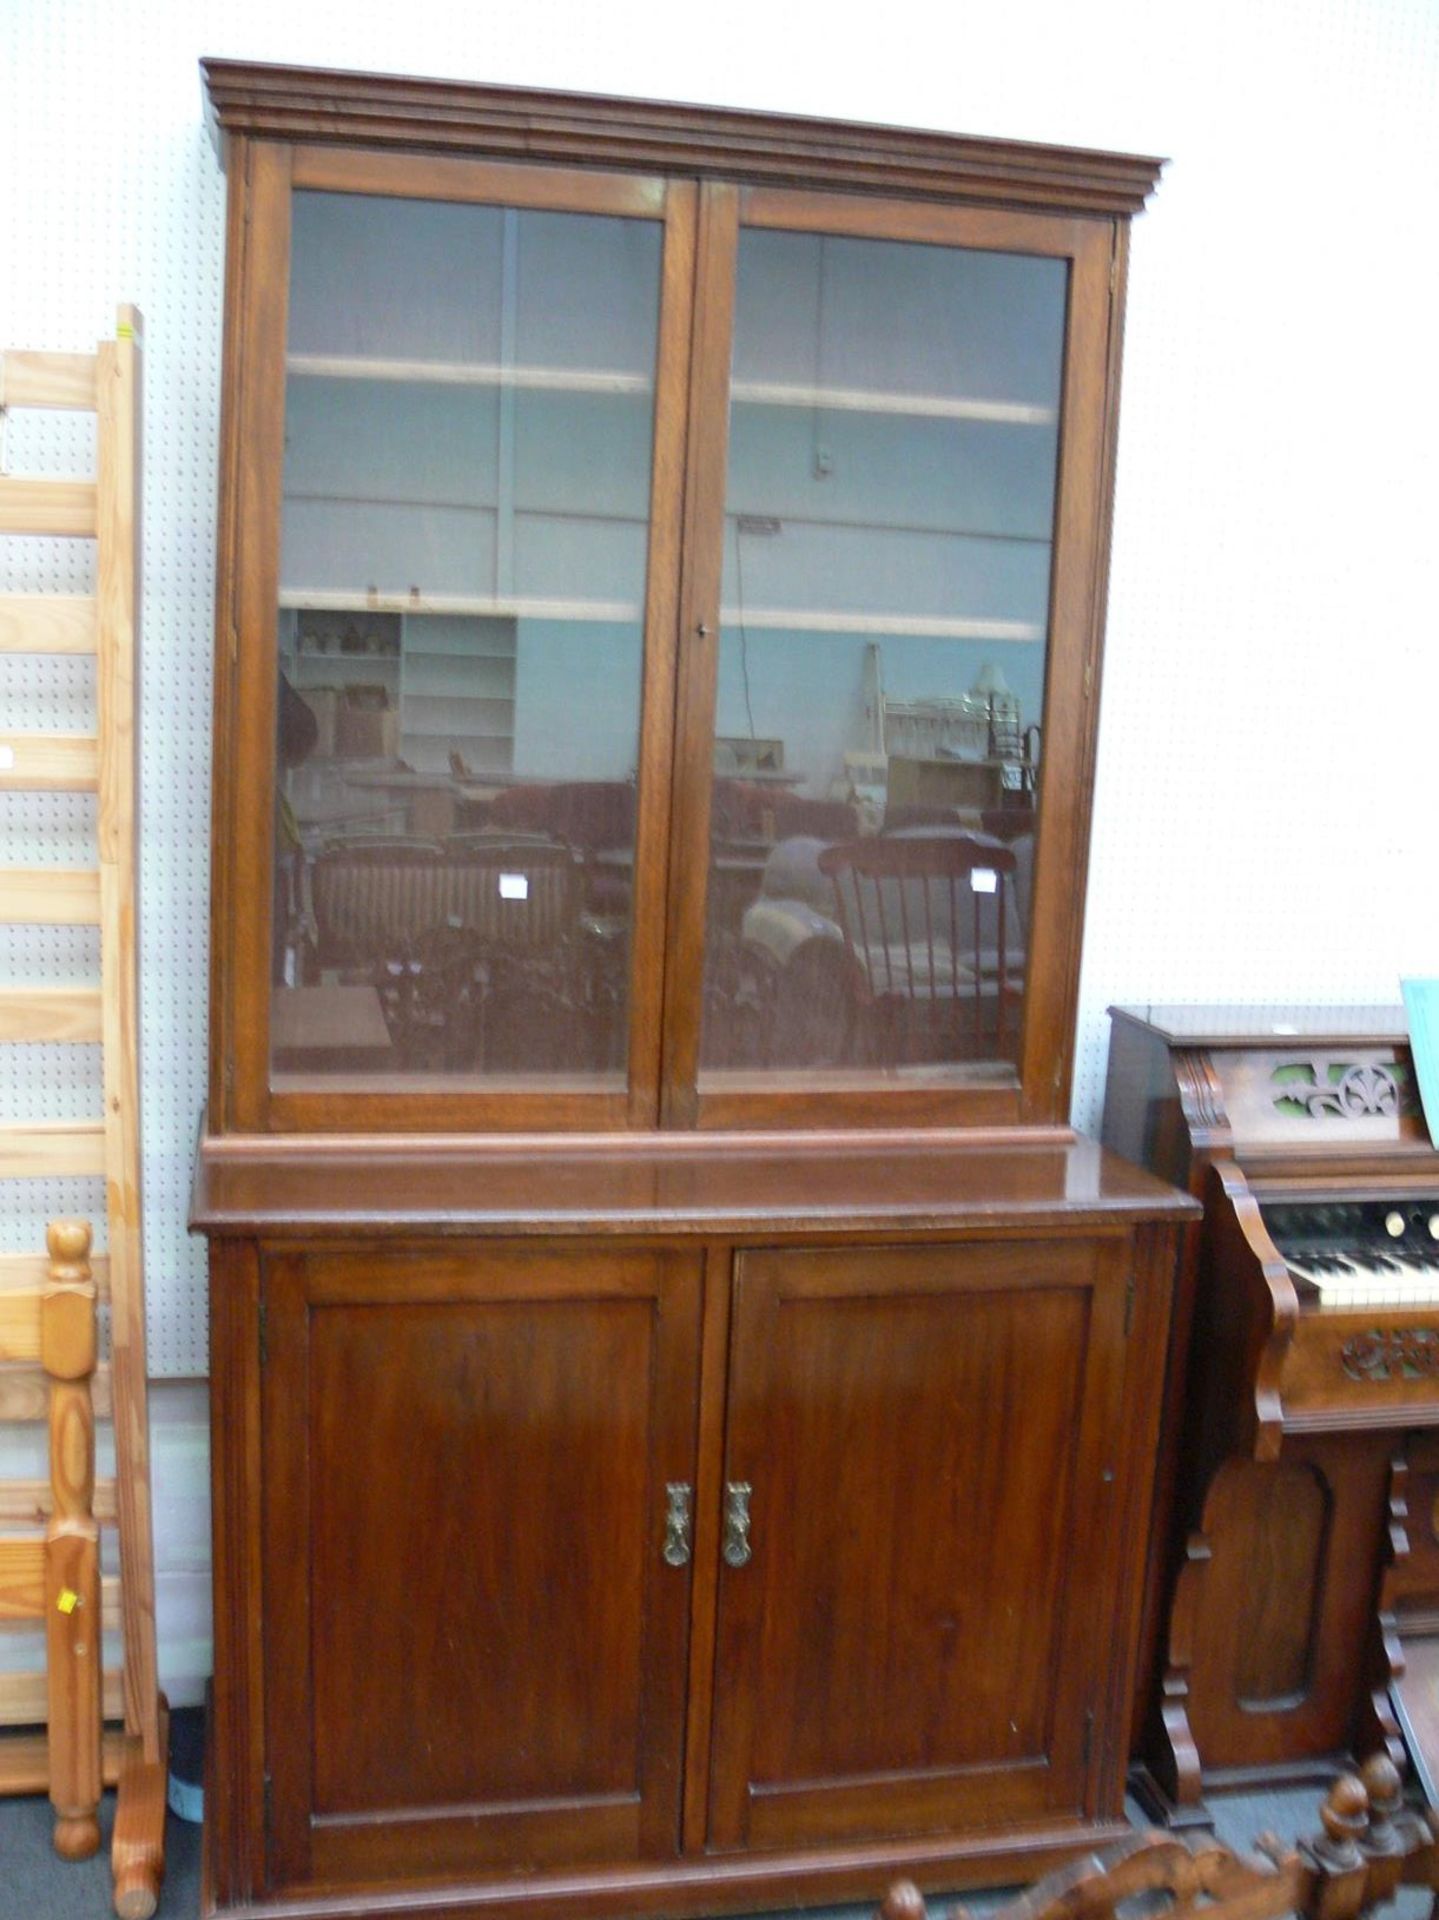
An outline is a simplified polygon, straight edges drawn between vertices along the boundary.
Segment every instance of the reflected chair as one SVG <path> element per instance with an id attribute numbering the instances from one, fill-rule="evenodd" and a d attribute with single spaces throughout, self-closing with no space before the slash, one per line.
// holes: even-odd
<path id="1" fill-rule="evenodd" d="M 1016 865 L 1014 851 L 987 836 L 919 831 L 845 842 L 821 851 L 817 864 L 833 885 L 835 916 L 850 959 L 855 990 L 875 1064 L 893 1065 L 1004 1057 L 1020 994 L 1011 952 L 1009 892 Z"/>
<path id="2" fill-rule="evenodd" d="M 477 834 L 439 843 L 399 840 L 338 845 L 315 858 L 310 885 L 320 967 L 354 968 L 377 986 L 399 1058 L 410 1067 L 469 1069 L 480 1057 L 487 1069 L 553 1065 L 578 1002 L 575 935 L 580 907 L 580 871 L 571 849 L 541 836 Z"/>

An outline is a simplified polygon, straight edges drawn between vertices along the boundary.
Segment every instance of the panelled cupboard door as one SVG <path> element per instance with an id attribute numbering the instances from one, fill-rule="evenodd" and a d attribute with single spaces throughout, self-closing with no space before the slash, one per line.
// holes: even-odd
<path id="1" fill-rule="evenodd" d="M 725 1472 L 727 1520 L 721 1555 L 709 1842 L 719 1848 L 790 1845 L 1078 1815 L 1086 1807 L 1088 1728 L 1109 1663 L 1095 1656 L 1113 1621 L 1117 1526 L 1112 1504 L 1122 1382 L 1124 1246 L 1075 1241 L 832 1251 L 757 1251 L 743 1256 L 737 1284 Z"/>
<path id="2" fill-rule="evenodd" d="M 667 1857 L 677 1849 L 689 1571 L 687 1545 L 666 1522 L 670 1486 L 694 1485 L 699 1269 L 692 1256 L 649 1251 L 499 1249 L 481 1252 L 323 1252 L 274 1258 L 264 1273 L 267 1355 L 264 1385 L 266 1715 L 271 1798 L 269 1886 Z"/>

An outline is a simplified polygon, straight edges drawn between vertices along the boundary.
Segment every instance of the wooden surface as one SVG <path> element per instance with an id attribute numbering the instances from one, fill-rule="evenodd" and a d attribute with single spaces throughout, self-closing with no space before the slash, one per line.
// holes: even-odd
<path id="1" fill-rule="evenodd" d="M 1005 1142 L 971 1143 L 962 1136 L 868 1139 L 846 1134 L 786 1138 L 684 1139 L 661 1134 L 581 1145 L 523 1139 L 465 1142 L 447 1138 L 341 1142 L 264 1140 L 209 1142 L 201 1149 L 192 1204 L 192 1223 L 212 1235 L 294 1227 L 313 1234 L 411 1234 L 417 1231 L 612 1234 L 631 1232 L 707 1233 L 759 1230 L 773 1234 L 866 1229 L 914 1233 L 981 1228 L 997 1220 L 1032 1231 L 1107 1222 L 1197 1218 L 1196 1203 L 1088 1141 L 1035 1146 L 1022 1133 Z"/>
<path id="2" fill-rule="evenodd" d="M 273 1579 L 268 1662 L 270 1723 L 292 1731 L 270 1751 L 277 1814 L 272 1871 L 280 1882 L 663 1857 L 675 1851 L 689 1577 L 660 1556 L 664 1484 L 693 1481 L 697 1275 L 694 1259 L 652 1254 L 468 1254 L 330 1255 L 280 1261 L 267 1280 L 266 1557 Z M 309 1398 L 311 1420 L 293 1418 L 296 1394 Z M 477 1702 L 504 1700 L 503 1713 L 476 1712 Z"/>
<path id="3" fill-rule="evenodd" d="M 223 134 L 305 142 L 359 142 L 392 148 L 447 149 L 543 161 L 644 167 L 744 179 L 871 189 L 878 185 L 919 194 L 1100 213 L 1135 214 L 1155 185 L 1161 160 L 769 114 L 580 95 L 258 65 L 210 58 L 201 62 L 213 124 Z"/>
<path id="4" fill-rule="evenodd" d="M 35 594 L 0 594 L 0 653 L 21 652 L 43 654 L 90 654 L 96 650 L 96 606 L 91 596 Z"/>
<path id="5" fill-rule="evenodd" d="M 97 1042 L 101 1036 L 101 1001 L 98 989 L 37 987 L 0 989 L 0 1040 L 6 1043 Z"/>
<path id="6" fill-rule="evenodd" d="M 0 352 L 0 408 L 17 406 L 59 410 L 93 411 L 95 404 L 95 364 L 94 355 L 13 350 Z"/>
<path id="7" fill-rule="evenodd" d="M 1439 1421 L 1439 1395 L 1432 1376 L 1355 1377 L 1344 1352 L 1353 1339 L 1439 1335 L 1439 1309 L 1305 1310 L 1265 1224 L 1271 1200 L 1333 1200 L 1374 1192 L 1439 1197 L 1439 1153 L 1401 1135 L 1401 1114 L 1376 1114 L 1366 1136 L 1326 1102 L 1319 1116 L 1275 1106 L 1293 1080 L 1272 1077 L 1291 1062 L 1320 1062 L 1316 1085 L 1330 1087 L 1326 1056 L 1399 1058 L 1395 1010 L 1359 1010 L 1347 1036 L 1337 1009 L 1116 1009 L 1103 1137 L 1203 1198 L 1207 1218 L 1188 1238 L 1169 1364 L 1157 1503 L 1166 1523 L 1151 1555 L 1137 1742 L 1163 1799 L 1183 1813 L 1200 1806 L 1205 1779 L 1262 1770 L 1277 1778 L 1381 1738 L 1388 1707 L 1371 1705 L 1371 1667 L 1384 1633 L 1376 1613 L 1396 1457 Z"/>
<path id="8" fill-rule="evenodd" d="M 0 476 L 0 534 L 50 537 L 91 536 L 96 532 L 97 503 L 95 486 L 86 480 L 26 479 Z"/>
<path id="9" fill-rule="evenodd" d="M 43 1771 L 37 1787 L 48 1792 L 55 1811 L 54 1846 L 64 1858 L 87 1858 L 100 1845 L 97 1812 L 102 1783 L 101 1717 L 103 1604 L 95 1500 L 96 1289 L 89 1265 L 91 1230 L 85 1222 L 56 1221 L 48 1228 L 48 1255 L 39 1274 L 27 1272 L 0 1296 L 0 1361 L 35 1361 L 40 1403 L 24 1411 L 48 1421 L 49 1479 L 41 1500 L 5 1516 L 29 1524 L 30 1534 L 0 1539 L 0 1624 L 26 1623 L 42 1632 L 46 1648 L 44 1672 L 0 1677 L 0 1724 L 44 1720 Z M 19 1751 L 0 1741 L 0 1790 L 29 1791 L 37 1757 L 28 1744 Z"/>
<path id="10" fill-rule="evenodd" d="M 1125 272 L 1124 220 L 1154 181 L 1154 163 L 691 110 L 297 72 L 207 62 L 227 146 L 231 218 L 217 618 L 210 1125 L 218 1131 L 512 1130 L 680 1127 L 1056 1124 L 1068 1113 L 1092 785 Z M 274 609 L 277 604 L 292 190 L 298 188 L 663 217 L 665 229 L 644 613 L 645 646 L 624 1084 L 491 1085 L 307 1084 L 271 1074 L 269 985 L 273 903 Z M 700 1072 L 710 868 L 709 830 L 735 274 L 741 233 L 748 221 L 822 234 L 1024 253 L 1060 261 L 1068 275 L 1047 649 L 1046 727 L 1022 1035 L 989 1073 Z"/>
<path id="11" fill-rule="evenodd" d="M 96 737 L 9 735 L 0 785 L 13 789 L 97 791 L 97 866 L 92 871 L 10 871 L 0 877 L 4 919 L 24 925 L 98 924 L 101 962 L 100 991 L 16 988 L 0 996 L 0 1035 L 7 1040 L 101 1042 L 104 1110 L 94 1122 L 36 1123 L 0 1130 L 0 1176 L 101 1175 L 106 1187 L 111 1363 L 94 1368 L 94 1289 L 87 1270 L 88 1324 L 72 1287 L 49 1301 L 41 1357 L 73 1383 L 50 1388 L 53 1453 L 59 1473 L 43 1506 L 47 1519 L 47 1584 L 52 1596 L 78 1595 L 78 1603 L 46 1610 L 52 1680 L 48 1714 L 53 1739 L 69 1733 L 66 1763 L 51 1768 L 61 1850 L 93 1850 L 100 1767 L 98 1712 L 122 1713 L 151 1775 L 163 1774 L 156 1653 L 141 1227 L 138 1060 L 136 731 L 140 526 L 140 314 L 121 306 L 114 337 L 91 356 L 8 353 L 0 363 L 0 390 L 7 405 L 94 409 L 97 453 L 95 481 L 0 482 L 0 521 L 9 530 L 95 537 L 95 595 L 8 595 L 0 600 L 0 648 L 8 652 L 96 653 Z M 105 1498 L 117 1510 L 122 1577 L 123 1708 L 99 1668 L 103 1597 L 94 1514 L 93 1417 L 99 1411 L 114 1420 L 117 1475 Z M 122 1788 L 117 1827 L 142 1830 L 146 1858 L 163 1859 L 163 1789 Z M 22 1367 L 0 1371 L 0 1416 L 35 1418 L 36 1376 Z M 44 1719 L 21 1676 L 7 1705 Z M 74 1348 L 88 1325 L 90 1345 L 81 1368 Z M 77 1746 L 74 1731 L 94 1718 L 96 1732 Z M 0 1281 L 25 1281 L 12 1259 Z"/>
<path id="12" fill-rule="evenodd" d="M 1167 1325 L 1174 1196 L 1114 1161 L 1106 1169 L 1126 1208 L 1070 1194 L 1050 1154 L 1044 1209 L 1030 1212 L 1020 1177 L 996 1200 L 996 1156 L 970 1149 L 967 1219 L 952 1198 L 967 1156 L 952 1147 L 928 1175 L 951 1190 L 947 1245 L 929 1227 L 906 1248 L 808 1217 L 805 1244 L 786 1254 L 717 1241 L 717 1216 L 628 1215 L 619 1245 L 597 1239 L 588 1200 L 617 1170 L 608 1151 L 566 1202 L 560 1179 L 548 1237 L 502 1229 L 505 1191 L 491 1192 L 482 1236 L 438 1237 L 412 1217 L 382 1245 L 353 1221 L 330 1242 L 277 1217 L 280 1239 L 215 1239 L 216 1765 L 246 1788 L 220 1815 L 211 1864 L 224 1902 L 304 1890 L 304 1911 L 325 1911 L 324 1889 L 383 1880 L 399 1890 L 428 1864 L 503 1903 L 529 1898 L 548 1910 L 693 1911 L 857 1888 L 883 1857 L 929 1860 L 951 1881 L 1018 1870 L 1117 1821 L 1143 1538 L 1157 1371 Z M 748 1472 L 755 1488 L 753 1562 L 732 1570 L 720 1552 L 725 1484 Z M 681 1480 L 695 1487 L 693 1562 L 682 1570 L 662 1562 L 663 1486 Z M 237 1816 L 272 1775 L 273 1839 Z M 503 1665 L 506 1717 L 494 1727 L 472 1704 L 495 1693 L 493 1662 Z M 1106 1166 L 1092 1147 L 1065 1149 L 1077 1185 Z M 500 1890 L 514 1860 L 527 1862 L 526 1893 Z M 800 1683 L 819 1696 L 802 1714 L 782 1706 Z M 978 1634 L 1007 1658 L 974 1660 Z M 746 1227 L 772 1247 L 774 1217 Z M 920 1637 L 934 1658 L 899 1656 Z M 996 1779 L 1010 1823 L 996 1825 Z"/>
<path id="13" fill-rule="evenodd" d="M 66 925 L 95 925 L 100 919 L 99 881 L 97 871 L 38 868 L 0 869 L 0 890 L 7 924 Z"/>
<path id="14" fill-rule="evenodd" d="M 1089 811 L 1127 219 L 1154 181 L 1153 162 L 809 122 L 207 62 L 225 146 L 229 220 L 216 667 L 211 1101 L 192 1213 L 211 1241 L 215 1664 L 206 1880 L 219 1913 L 402 1914 L 425 1882 L 434 1914 L 677 1914 L 789 1905 L 866 1892 L 898 1865 L 954 1884 L 1021 1873 L 1117 1832 L 1175 1230 L 1195 1204 L 1068 1133 L 1067 1106 Z M 605 211 L 664 223 L 624 1075 L 558 1092 L 271 1080 L 274 658 L 293 189 Z M 968 1084 L 912 1085 L 899 1076 L 700 1075 L 733 300 L 740 233 L 748 218 L 792 230 L 1045 254 L 1069 275 L 1041 844 L 1020 1067 Z M 689 1488 L 690 1533 L 676 1560 L 666 1509 Z M 751 1556 L 735 1548 L 738 1487 L 753 1492 Z"/>
<path id="15" fill-rule="evenodd" d="M 1094 1641 L 1112 1616 L 1112 1571 L 1091 1548 L 1105 1534 L 1121 1438 L 1117 1426 L 1123 1285 L 1120 1264 L 1083 1240 L 1062 1245 L 742 1254 L 738 1271 L 724 1480 L 753 1485 L 753 1559 L 720 1571 L 709 1841 L 714 1847 L 773 1846 L 1073 1815 L 1086 1803 L 1085 1739 L 1100 1711 Z"/>
<path id="16" fill-rule="evenodd" d="M 1389 1907 L 1406 1887 L 1432 1889 L 1439 1885 L 1439 1845 L 1433 1824 L 1405 1804 L 1401 1775 L 1393 1762 L 1381 1754 L 1366 1761 L 1361 1774 L 1342 1773 L 1327 1791 L 1312 1832 L 1290 1848 L 1271 1832 L 1261 1837 L 1253 1854 L 1244 1856 L 1203 1837 L 1186 1842 L 1154 1832 L 1134 1832 L 1104 1853 L 1059 1870 L 994 1909 L 994 1920 L 1112 1920 L 1135 1911 L 1158 1911 L 1184 1920 L 1282 1920 L 1354 1920 Z M 912 1882 L 898 1882 L 890 1888 L 874 1920 L 927 1920 L 926 1902 Z M 970 1920 L 966 1908 L 958 1906 L 949 1920 Z"/>

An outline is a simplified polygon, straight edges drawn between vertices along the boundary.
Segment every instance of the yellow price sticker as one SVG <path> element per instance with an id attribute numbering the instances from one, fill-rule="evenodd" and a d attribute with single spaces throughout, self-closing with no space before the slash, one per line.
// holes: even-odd
<path id="1" fill-rule="evenodd" d="M 56 1602 L 59 1611 L 67 1615 L 72 1614 L 80 1604 L 80 1595 L 67 1588 L 61 1591 Z"/>

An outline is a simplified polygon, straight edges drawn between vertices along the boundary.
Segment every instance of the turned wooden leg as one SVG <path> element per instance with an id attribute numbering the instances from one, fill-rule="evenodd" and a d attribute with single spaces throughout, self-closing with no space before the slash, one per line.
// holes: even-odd
<path id="1" fill-rule="evenodd" d="M 49 1794 L 56 1816 L 53 1846 L 62 1857 L 74 1860 L 92 1856 L 99 1846 L 98 1807 L 102 1785 L 101 1726 L 102 1618 L 97 1524 L 93 1514 L 95 1441 L 91 1379 L 96 1363 L 96 1292 L 89 1263 L 91 1231 L 84 1221 L 53 1222 L 46 1233 L 51 1265 L 41 1304 L 41 1362 L 49 1378 L 49 1440 L 52 1505 L 45 1550 Z"/>

